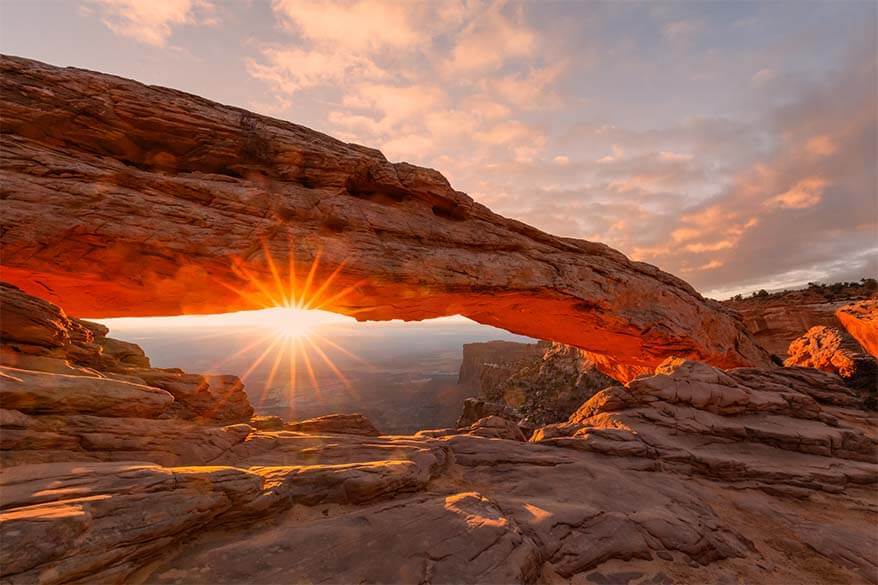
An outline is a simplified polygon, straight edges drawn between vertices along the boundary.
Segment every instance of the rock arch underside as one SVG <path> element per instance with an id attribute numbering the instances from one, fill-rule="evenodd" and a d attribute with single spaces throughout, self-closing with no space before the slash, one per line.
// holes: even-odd
<path id="1" fill-rule="evenodd" d="M 319 256 L 312 291 L 336 274 L 322 294 L 330 310 L 366 319 L 420 319 L 456 314 L 521 334 L 570 344 L 591 352 L 604 370 L 623 380 L 653 369 L 670 355 L 700 360 L 722 367 L 769 365 L 769 356 L 747 333 L 741 321 L 717 302 L 703 298 L 687 283 L 650 265 L 633 261 L 603 244 L 549 235 L 525 224 L 502 217 L 453 188 L 438 171 L 386 160 L 378 150 L 342 142 L 304 127 L 221 105 L 189 94 L 83 70 L 55 67 L 15 57 L 1 58 L 2 91 L 2 279 L 64 307 L 71 314 L 84 317 L 141 316 L 221 312 L 266 307 L 265 296 L 245 274 L 273 283 L 269 255 L 283 268 L 293 252 L 297 274 L 303 275 Z"/>

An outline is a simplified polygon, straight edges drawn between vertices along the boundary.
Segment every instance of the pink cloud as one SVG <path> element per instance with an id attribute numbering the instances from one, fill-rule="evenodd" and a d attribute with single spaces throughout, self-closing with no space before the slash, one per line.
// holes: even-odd
<path id="1" fill-rule="evenodd" d="M 219 22 L 215 14 L 215 6 L 208 0 L 151 0 L 147 2 L 139 0 L 90 0 L 89 5 L 96 9 L 104 25 L 118 35 L 132 38 L 142 43 L 163 48 L 175 28 L 184 25 L 214 26 Z"/>

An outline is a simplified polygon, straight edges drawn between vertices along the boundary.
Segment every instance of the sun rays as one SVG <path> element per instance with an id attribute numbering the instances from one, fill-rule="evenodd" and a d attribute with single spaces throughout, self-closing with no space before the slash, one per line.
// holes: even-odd
<path id="1" fill-rule="evenodd" d="M 348 286 L 340 286 L 339 277 L 347 262 L 342 262 L 325 278 L 320 278 L 322 253 L 318 252 L 304 270 L 297 263 L 291 241 L 288 247 L 286 262 L 279 263 L 264 241 L 262 247 L 265 266 L 257 269 L 236 257 L 232 262 L 231 271 L 244 284 L 236 286 L 215 278 L 214 281 L 260 309 L 269 309 L 263 334 L 237 352 L 216 364 L 216 368 L 243 358 L 251 360 L 240 377 L 245 381 L 269 363 L 270 368 L 258 401 L 262 402 L 269 391 L 279 382 L 285 386 L 288 405 L 295 399 L 299 377 L 306 377 L 318 399 L 322 398 L 318 372 L 322 365 L 349 392 L 353 391 L 353 385 L 333 361 L 332 354 L 338 353 L 367 365 L 365 361 L 320 333 L 328 327 L 326 315 L 360 285 L 366 284 L 364 279 Z M 268 277 L 260 277 L 267 271 Z"/>

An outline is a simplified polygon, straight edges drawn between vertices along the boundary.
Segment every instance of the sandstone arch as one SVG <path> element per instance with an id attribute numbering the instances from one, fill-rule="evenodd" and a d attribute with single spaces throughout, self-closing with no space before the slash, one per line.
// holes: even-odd
<path id="1" fill-rule="evenodd" d="M 357 286 L 330 308 L 366 319 L 418 319 L 455 314 L 531 336 L 564 342 L 594 352 L 605 370 L 624 380 L 653 367 L 672 354 L 724 367 L 769 364 L 768 355 L 752 339 L 739 320 L 717 303 L 703 298 L 685 282 L 650 265 L 632 261 L 603 244 L 552 236 L 494 213 L 451 187 L 438 172 L 403 163 L 391 164 L 376 150 L 344 143 L 301 126 L 261 116 L 184 93 L 83 70 L 59 68 L 15 57 L 0 58 L 2 77 L 3 279 L 58 303 L 74 315 L 86 317 L 166 315 L 248 309 L 258 306 L 216 282 L 244 283 L 232 272 L 232 258 L 241 258 L 254 273 L 269 277 L 262 241 L 273 257 L 286 260 L 290 240 L 298 262 L 308 264 L 322 250 L 317 283 L 345 262 L 332 290 Z"/>

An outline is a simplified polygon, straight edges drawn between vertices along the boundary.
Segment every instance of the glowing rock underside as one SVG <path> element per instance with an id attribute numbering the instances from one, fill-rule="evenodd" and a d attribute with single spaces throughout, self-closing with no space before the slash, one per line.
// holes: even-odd
<path id="1" fill-rule="evenodd" d="M 2 170 L 2 279 L 63 306 L 71 314 L 84 317 L 139 316 L 233 311 L 271 306 L 290 291 L 290 260 L 295 257 L 296 291 L 323 308 L 365 319 L 420 319 L 456 314 L 525 335 L 567 343 L 593 352 L 602 370 L 623 380 L 653 368 L 671 354 L 725 367 L 769 364 L 768 357 L 733 314 L 714 301 L 702 298 L 689 284 L 648 264 L 633 261 L 603 244 L 549 235 L 520 222 L 501 217 L 452 187 L 439 172 L 403 163 L 389 163 L 379 151 L 342 142 L 312 130 L 176 91 L 82 70 L 59 68 L 19 58 L 1 57 Z M 308 294 L 301 293 L 309 268 L 314 267 Z"/>

